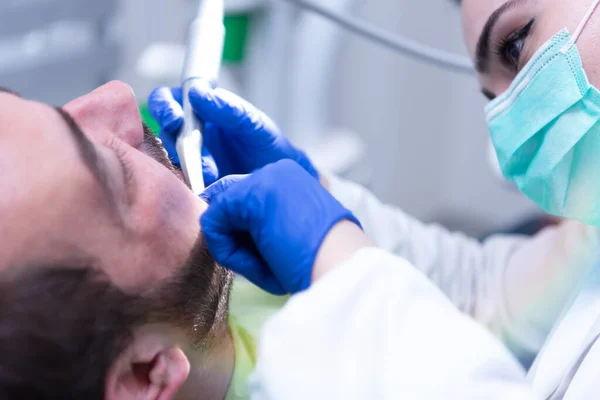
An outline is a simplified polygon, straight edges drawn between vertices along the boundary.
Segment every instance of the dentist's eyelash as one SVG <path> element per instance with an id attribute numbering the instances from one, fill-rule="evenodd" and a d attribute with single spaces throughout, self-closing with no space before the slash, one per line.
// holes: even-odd
<path id="1" fill-rule="evenodd" d="M 527 24 L 518 30 L 503 38 L 500 42 L 495 45 L 495 52 L 503 64 L 513 69 L 518 72 L 520 64 L 521 54 L 527 38 L 536 19 L 531 19 Z"/>

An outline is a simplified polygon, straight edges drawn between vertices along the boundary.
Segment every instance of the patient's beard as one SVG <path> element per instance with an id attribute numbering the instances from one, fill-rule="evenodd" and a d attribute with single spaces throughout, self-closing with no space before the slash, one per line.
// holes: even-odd
<path id="1" fill-rule="evenodd" d="M 232 280 L 232 273 L 216 264 L 200 236 L 190 254 L 189 258 L 176 275 L 148 296 L 153 310 L 152 314 L 157 322 L 164 322 L 183 330 L 187 333 L 193 345 L 198 348 L 206 348 L 218 342 L 226 334 L 227 326 L 229 294 Z"/>
<path id="2" fill-rule="evenodd" d="M 155 315 L 159 322 L 166 322 L 186 331 L 191 339 L 193 344 L 198 347 L 206 347 L 215 343 L 222 334 L 226 334 L 227 325 L 229 293 L 232 279 L 232 273 L 216 264 L 209 252 L 201 236 L 200 236 L 193 247 L 187 260 L 175 277 L 170 280 L 148 296 Z M 150 156 L 177 175 L 177 170 L 166 154 L 162 145 L 149 128 L 144 124 L 144 152 Z"/>

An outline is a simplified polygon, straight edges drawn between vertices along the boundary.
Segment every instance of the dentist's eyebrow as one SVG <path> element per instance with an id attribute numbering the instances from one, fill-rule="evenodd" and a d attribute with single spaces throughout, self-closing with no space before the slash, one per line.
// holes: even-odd
<path id="1" fill-rule="evenodd" d="M 502 15 L 511 9 L 517 7 L 522 6 L 530 0 L 509 0 L 492 13 L 488 19 L 479 37 L 476 48 L 476 60 L 475 65 L 478 72 L 483 74 L 488 72 L 489 70 L 491 39 L 491 35 L 495 26 L 500 19 Z"/>
<path id="2" fill-rule="evenodd" d="M 20 95 L 16 92 L 10 89 L 0 86 L 0 93 L 6 93 L 14 95 L 18 97 L 20 97 Z"/>

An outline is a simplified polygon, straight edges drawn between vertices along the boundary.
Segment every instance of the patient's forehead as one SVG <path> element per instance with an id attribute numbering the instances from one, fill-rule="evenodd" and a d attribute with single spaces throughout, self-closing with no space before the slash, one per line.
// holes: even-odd
<path id="1" fill-rule="evenodd" d="M 45 104 L 28 101 L 8 93 L 0 93 L 0 174 L 0 213 L 3 217 L 0 226 L 0 237 L 4 238 L 0 251 L 0 268 L 10 264 L 21 264 L 37 257 L 49 257 L 74 248 L 77 243 L 65 232 L 83 224 L 79 219 L 85 208 L 94 206 L 94 195 L 97 191 L 93 177 L 81 161 L 75 142 L 68 132 L 68 128 L 55 109 Z"/>
<path id="2" fill-rule="evenodd" d="M 54 180 L 53 178 L 60 179 L 69 168 L 77 165 L 78 158 L 74 140 L 69 135 L 67 127 L 55 109 L 47 105 L 22 99 L 12 94 L 0 93 L 0 163 L 3 175 L 2 185 L 6 185 L 0 195 L 4 202 L 12 200 L 16 194 L 33 196 Z M 21 193 L 26 189 L 30 189 L 34 192 Z"/>

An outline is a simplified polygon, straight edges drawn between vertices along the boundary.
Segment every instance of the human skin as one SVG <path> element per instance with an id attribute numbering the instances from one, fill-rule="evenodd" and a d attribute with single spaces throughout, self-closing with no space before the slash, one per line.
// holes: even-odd
<path id="1" fill-rule="evenodd" d="M 537 49 L 553 36 L 565 27 L 573 34 L 593 2 L 590 0 L 485 0 L 462 0 L 462 15 L 464 39 L 470 56 L 475 61 L 477 44 L 484 27 L 492 14 L 503 6 L 507 9 L 498 20 L 490 36 L 489 68 L 485 71 L 478 71 L 478 78 L 482 88 L 492 97 L 500 94 L 507 89 L 519 70 L 529 61 Z M 596 51 L 600 33 L 600 17 L 597 9 L 587 24 L 576 44 L 580 52 L 585 70 L 591 83 L 597 87 L 600 85 L 600 52 Z M 503 55 L 497 54 L 498 45 L 527 24 L 530 20 L 534 21 L 527 36 L 509 45 L 508 53 L 516 57 L 510 57 L 509 63 Z"/>
<path id="2" fill-rule="evenodd" d="M 111 82 L 67 104 L 59 111 L 49 105 L 27 100 L 6 92 L 0 92 L 0 213 L 3 217 L 0 232 L 3 242 L 0 251 L 0 272 L 44 265 L 79 265 L 101 269 L 114 285 L 124 291 L 141 296 L 159 289 L 187 265 L 200 236 L 199 216 L 208 206 L 193 194 L 171 168 L 161 149 L 146 138 L 135 97 L 130 87 L 122 82 Z M 210 347 L 212 358 L 196 346 L 188 334 L 193 327 L 174 326 L 169 322 L 148 324 L 135 331 L 135 339 L 107 372 L 105 398 L 124 399 L 171 398 L 177 393 L 180 398 L 196 398 L 198 393 L 204 393 L 207 398 L 224 398 L 233 372 L 234 353 L 225 318 L 221 318 Z M 208 280 L 220 285 L 216 272 L 220 268 L 210 259 L 197 267 L 206 269 Z M 143 365 L 148 376 L 140 376 L 138 369 Z M 228 288 L 218 292 L 228 297 Z"/>
<path id="3" fill-rule="evenodd" d="M 0 184 L 0 211 L 4 217 L 0 229 L 3 245 L 0 251 L 0 266 L 32 264 L 76 257 L 91 259 L 120 287 L 131 290 L 151 288 L 172 275 L 185 261 L 200 232 L 198 217 L 207 206 L 189 191 L 183 182 L 170 171 L 150 156 L 143 139 L 142 122 L 132 90 L 123 82 L 111 82 L 65 105 L 63 109 L 72 116 L 91 143 L 103 168 L 110 194 L 105 193 L 97 179 L 83 161 L 70 129 L 57 111 L 48 105 L 27 100 L 9 93 L 0 93 L 0 168 L 3 178 Z M 120 158 L 126 163 L 130 178 L 123 174 Z"/>

